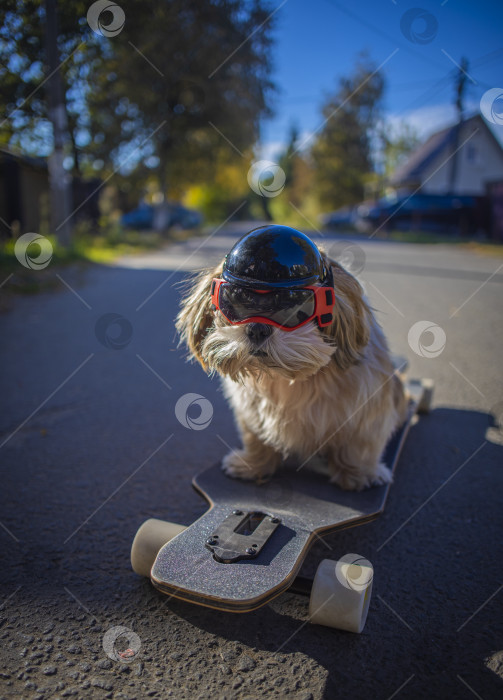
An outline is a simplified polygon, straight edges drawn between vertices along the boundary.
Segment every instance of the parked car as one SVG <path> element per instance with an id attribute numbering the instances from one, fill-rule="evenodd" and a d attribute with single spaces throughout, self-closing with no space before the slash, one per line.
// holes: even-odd
<path id="1" fill-rule="evenodd" d="M 464 234 L 474 233 L 481 230 L 488 230 L 489 220 L 489 204 L 487 197 L 451 195 L 416 194 L 389 195 L 376 201 L 365 201 L 354 207 L 344 207 L 334 212 L 324 215 L 320 219 L 324 226 L 331 228 L 354 228 L 359 231 L 368 233 L 379 227 L 383 229 L 421 230 L 445 233 Z"/>
<path id="2" fill-rule="evenodd" d="M 356 215 L 356 207 L 345 206 L 335 211 L 320 216 L 320 221 L 322 225 L 328 228 L 353 227 L 355 223 Z"/>
<path id="3" fill-rule="evenodd" d="M 121 219 L 121 223 L 124 227 L 129 228 L 143 230 L 153 228 L 154 211 L 154 207 L 143 202 L 141 202 L 136 209 L 133 210 L 122 215 Z"/>
<path id="4" fill-rule="evenodd" d="M 415 229 L 459 233 L 467 233 L 475 230 L 480 226 L 484 217 L 485 197 L 450 195 L 434 195 L 417 193 L 410 195 L 395 196 L 381 198 L 374 204 L 365 203 L 358 206 L 356 212 L 358 220 L 372 227 L 380 226 L 390 229 Z"/>
<path id="5" fill-rule="evenodd" d="M 122 215 L 121 219 L 121 223 L 124 227 L 134 229 L 145 230 L 178 226 L 184 229 L 194 228 L 202 223 L 202 215 L 196 210 L 189 209 L 178 203 L 171 203 L 167 205 L 151 205 L 141 201 L 137 208 Z"/>
<path id="6" fill-rule="evenodd" d="M 170 209 L 170 226 L 179 226 L 184 229 L 187 229 L 196 227 L 202 223 L 202 215 L 198 211 L 186 208 L 180 204 L 175 204 Z"/>

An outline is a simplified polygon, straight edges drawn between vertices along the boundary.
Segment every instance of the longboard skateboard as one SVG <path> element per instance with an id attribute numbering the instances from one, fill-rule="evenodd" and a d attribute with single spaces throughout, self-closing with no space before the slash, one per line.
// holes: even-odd
<path id="1" fill-rule="evenodd" d="M 296 468 L 280 469 L 268 483 L 260 485 L 231 478 L 225 475 L 218 464 L 196 475 L 192 485 L 209 504 L 209 509 L 189 527 L 152 519 L 145 522 L 138 531 L 132 546 L 131 559 L 134 572 L 150 577 L 153 585 L 163 593 L 181 600 L 225 611 L 248 612 L 259 608 L 296 583 L 295 589 L 306 592 L 311 586 L 310 621 L 360 633 L 365 623 L 372 586 L 372 564 L 358 555 L 348 555 L 339 561 L 322 560 L 312 585 L 296 577 L 313 541 L 323 535 L 372 521 L 383 511 L 391 484 L 376 486 L 360 492 L 345 491 L 328 482 L 327 476 Z M 407 420 L 388 443 L 384 457 L 385 464 L 394 472 L 409 429 L 417 413 L 428 412 L 434 388 L 430 380 L 410 381 L 407 386 L 410 397 Z"/>

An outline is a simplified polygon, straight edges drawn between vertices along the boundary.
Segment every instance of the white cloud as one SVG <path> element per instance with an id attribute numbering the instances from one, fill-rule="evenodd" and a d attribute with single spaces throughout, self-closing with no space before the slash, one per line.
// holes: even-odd
<path id="1" fill-rule="evenodd" d="M 404 124 L 410 126 L 418 136 L 421 142 L 425 141 L 430 135 L 454 124 L 457 119 L 457 112 L 453 104 L 447 103 L 423 107 L 403 113 L 390 113 L 386 115 L 385 122 L 389 127 L 392 134 L 397 133 Z M 277 140 L 260 144 L 256 152 L 256 159 L 270 160 L 277 163 L 287 146 L 287 142 Z M 315 133 L 311 130 L 305 130 L 300 133 L 298 143 L 301 152 L 309 150 L 314 141 L 313 137 Z M 475 101 L 471 101 L 466 104 L 465 113 L 468 117 L 480 112 L 479 103 Z M 503 146 L 503 128 L 488 123 L 489 127 Z"/>
<path id="2" fill-rule="evenodd" d="M 457 118 L 456 111 L 452 104 L 441 104 L 432 106 L 424 107 L 404 113 L 394 114 L 392 113 L 386 116 L 386 122 L 391 128 L 392 132 L 399 129 L 404 124 L 412 128 L 417 134 L 422 141 L 428 138 L 431 134 L 451 125 L 454 124 Z"/>
<path id="3" fill-rule="evenodd" d="M 277 163 L 279 159 L 285 151 L 288 145 L 286 140 L 282 141 L 276 140 L 259 144 L 255 152 L 255 156 L 256 160 L 268 160 Z M 306 150 L 308 150 L 312 144 L 313 131 L 301 131 L 297 143 L 297 147 L 301 153 Z"/>
<path id="4" fill-rule="evenodd" d="M 450 104 L 441 104 L 437 105 L 424 107 L 402 114 L 388 114 L 386 118 L 386 122 L 391 128 L 392 132 L 399 129 L 402 124 L 409 125 L 418 135 L 421 141 L 425 141 L 430 135 L 454 124 L 457 120 L 458 116 L 454 105 Z M 466 104 L 465 114 L 468 118 L 480 112 L 480 104 L 475 101 L 471 101 Z M 503 146 L 503 128 L 487 123 L 490 129 Z"/>
<path id="5" fill-rule="evenodd" d="M 257 146 L 255 153 L 255 160 L 266 160 L 271 161 L 277 163 L 279 159 L 284 151 L 286 147 L 286 143 L 279 141 L 271 141 L 273 142 L 262 143 Z"/>

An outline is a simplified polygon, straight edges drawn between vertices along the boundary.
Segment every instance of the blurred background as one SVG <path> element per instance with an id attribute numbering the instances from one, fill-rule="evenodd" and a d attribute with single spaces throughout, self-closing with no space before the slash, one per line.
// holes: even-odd
<path id="1" fill-rule="evenodd" d="M 78 255 L 101 261 L 119 251 L 160 246 L 167 237 L 183 237 L 184 231 L 207 232 L 207 228 L 228 220 L 272 220 L 311 229 L 326 228 L 400 240 L 427 241 L 462 238 L 499 243 L 503 240 L 503 134 L 502 41 L 503 6 L 494 0 L 422 3 L 422 9 L 393 0 L 352 3 L 332 0 L 269 2 L 265 0 L 133 0 L 126 3 L 41 0 L 4 0 L 0 12 L 0 237 L 3 263 L 12 256 L 16 238 L 29 231 L 49 238 L 60 257 Z"/>

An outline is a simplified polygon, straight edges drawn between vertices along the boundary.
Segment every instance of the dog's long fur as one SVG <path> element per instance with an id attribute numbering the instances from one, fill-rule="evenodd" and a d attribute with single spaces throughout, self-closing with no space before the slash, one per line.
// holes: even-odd
<path id="1" fill-rule="evenodd" d="M 177 318 L 177 328 L 192 357 L 198 360 L 206 371 L 216 372 L 222 377 L 224 392 L 234 411 L 244 448 L 230 452 L 223 460 L 223 468 L 230 475 L 240 478 L 262 480 L 271 475 L 284 458 L 292 456 L 306 462 L 316 454 L 325 457 L 331 480 L 343 488 L 359 490 L 373 484 L 389 482 L 392 475 L 380 460 L 387 440 L 406 416 L 406 399 L 403 384 L 394 369 L 383 332 L 373 315 L 358 281 L 336 262 L 332 261 L 322 252 L 325 264 L 332 266 L 336 299 L 333 324 L 321 330 L 314 321 L 290 332 L 275 328 L 261 346 L 259 356 L 246 333 L 246 324 L 230 325 L 220 312 L 211 310 L 210 286 L 212 278 L 222 276 L 223 262 L 214 269 L 200 274 L 193 282 Z"/>

